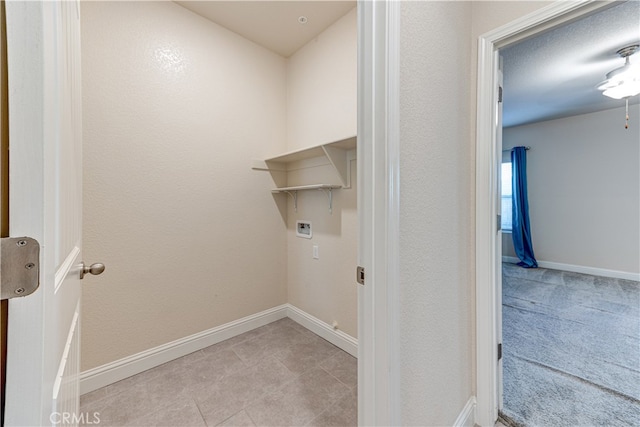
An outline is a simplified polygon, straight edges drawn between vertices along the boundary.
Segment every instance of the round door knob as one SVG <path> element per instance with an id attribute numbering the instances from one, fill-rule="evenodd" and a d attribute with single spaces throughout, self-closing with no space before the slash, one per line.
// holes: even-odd
<path id="1" fill-rule="evenodd" d="M 84 262 L 82 262 L 81 265 L 80 275 L 80 279 L 83 279 L 85 274 L 99 275 L 99 274 L 103 273 L 105 269 L 105 265 L 101 263 L 96 263 L 89 265 L 91 266 L 86 266 Z"/>

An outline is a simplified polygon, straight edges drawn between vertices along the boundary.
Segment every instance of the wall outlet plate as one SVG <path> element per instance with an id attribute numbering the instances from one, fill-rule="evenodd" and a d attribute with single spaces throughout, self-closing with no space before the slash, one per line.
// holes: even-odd
<path id="1" fill-rule="evenodd" d="M 309 221 L 296 221 L 296 236 L 309 239 L 312 237 L 312 223 Z"/>

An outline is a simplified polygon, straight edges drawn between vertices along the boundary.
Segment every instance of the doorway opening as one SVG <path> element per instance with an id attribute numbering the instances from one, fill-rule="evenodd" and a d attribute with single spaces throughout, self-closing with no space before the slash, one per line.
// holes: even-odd
<path id="1" fill-rule="evenodd" d="M 87 198 L 85 250 L 89 253 L 111 253 L 110 294 L 95 287 L 85 289 L 85 327 L 85 371 L 95 374 L 84 378 L 100 379 L 100 368 L 149 346 L 153 351 L 173 328 L 187 339 L 197 333 L 197 323 L 210 340 L 218 333 L 211 326 L 238 322 L 252 326 L 287 316 L 329 340 L 334 339 L 356 352 L 358 286 L 353 280 L 357 254 L 356 151 L 357 16 L 354 2 L 185 2 L 171 3 L 143 4 L 135 3 L 83 5 L 83 44 L 86 50 L 84 73 L 86 109 L 115 114 L 109 124 L 89 113 L 85 126 L 86 194 L 116 195 L 120 186 L 133 196 L 119 202 L 119 209 L 132 213 L 126 219 L 97 208 L 104 201 Z M 297 50 L 278 54 L 239 34 L 257 30 L 262 20 L 272 24 L 285 15 L 297 31 L 306 32 L 322 19 L 313 10 L 332 7 L 343 10 L 326 28 Z M 113 227 L 128 230 L 145 252 L 153 252 L 153 264 L 161 268 L 150 269 L 136 279 L 135 291 L 128 296 L 128 309 L 111 323 L 96 322 L 107 307 L 122 304 L 113 297 L 131 278 L 134 267 L 126 253 L 134 247 L 116 250 Z M 288 338 L 280 341 L 288 348 L 274 349 L 277 340 L 264 339 L 252 343 L 282 362 L 296 344 Z M 308 238 L 300 238 L 295 232 L 297 220 L 309 224 Z M 117 164 L 122 176 L 141 173 L 126 183 L 112 176 Z M 114 59 L 109 78 L 105 79 L 104 56 Z M 120 348 L 108 345 L 107 337 L 120 334 Z M 128 112 L 112 108 L 126 97 Z M 289 323 L 287 333 L 300 338 L 300 331 Z M 127 324 L 136 324 L 135 336 L 124 333 Z M 134 305 L 150 312 L 151 316 L 137 316 Z M 266 35 L 285 34 L 284 24 Z M 141 343 L 137 336 L 143 330 L 149 343 Z M 239 349 L 233 350 L 240 359 L 250 357 Z M 139 32 L 140 21 L 147 23 L 147 33 Z M 181 250 L 170 249 L 163 241 L 175 243 Z M 188 292 L 175 284 L 190 283 Z M 314 352 L 307 359 L 317 359 L 323 352 Z M 146 51 L 136 42 L 145 38 Z M 239 22 L 244 29 L 228 30 Z M 155 138 L 132 138 L 134 133 Z M 131 68 L 142 65 L 144 73 Z M 154 134 L 158 123 L 163 132 Z M 296 418 L 295 423 L 312 422 Z"/>
<path id="2" fill-rule="evenodd" d="M 502 418 L 523 425 L 559 423 L 604 424 L 610 421 L 610 407 L 619 408 L 616 417 L 631 424 L 637 416 L 633 408 L 640 397 L 636 386 L 639 355 L 636 331 L 639 324 L 640 291 L 637 280 L 640 239 L 638 227 L 640 178 L 636 167 L 640 134 L 638 126 L 626 129 L 622 120 L 626 116 L 624 102 L 604 97 L 596 87 L 608 70 L 623 62 L 615 53 L 622 46 L 632 45 L 640 40 L 640 7 L 634 3 L 625 3 L 569 23 L 500 50 L 503 68 L 502 195 L 502 268 L 498 269 L 497 292 L 501 292 L 502 352 Z M 526 177 L 518 182 L 520 190 L 528 190 L 527 228 L 535 250 L 526 253 L 523 246 L 516 258 L 516 236 L 526 234 L 519 230 L 511 231 L 511 221 L 521 209 L 512 208 L 511 185 L 511 151 L 516 146 L 526 146 Z M 527 82 L 543 81 L 557 92 L 532 89 Z M 556 63 L 566 74 L 561 85 L 553 85 Z M 636 97 L 629 100 L 631 122 L 638 116 Z M 540 268 L 523 268 L 516 265 L 530 263 L 534 251 Z M 583 62 L 595 69 L 578 69 Z"/>
<path id="3" fill-rule="evenodd" d="M 478 111 L 478 158 L 477 179 L 489 178 L 487 187 L 479 181 L 477 195 L 478 235 L 477 274 L 478 378 L 478 425 L 491 425 L 498 417 L 498 412 L 502 407 L 502 364 L 507 363 L 504 358 L 509 357 L 507 333 L 513 338 L 512 331 L 506 331 L 507 325 L 502 323 L 502 278 L 506 279 L 503 287 L 514 289 L 512 277 L 522 281 L 524 273 L 533 273 L 533 270 L 511 269 L 503 276 L 502 257 L 502 232 L 495 233 L 496 228 L 489 227 L 500 213 L 500 195 L 499 185 L 503 143 L 506 150 L 516 146 L 532 146 L 522 135 L 510 130 L 503 135 L 501 126 L 492 136 L 491 123 L 495 123 L 494 108 L 485 113 Z M 555 5 L 481 37 L 481 57 L 479 85 L 479 110 L 497 102 L 497 89 L 493 90 L 498 68 L 498 55 L 516 47 L 520 43 L 533 43 L 534 38 L 543 34 L 548 34 L 581 18 L 592 16 L 597 20 L 596 12 L 605 13 L 612 5 L 599 9 L 587 4 L 581 4 L 574 8 Z M 528 151 L 531 167 L 538 167 L 545 150 L 538 145 Z M 514 372 L 513 366 L 505 367 L 505 408 L 509 403 L 507 396 L 508 375 Z M 567 277 L 567 281 L 575 282 L 582 272 L 571 271 L 558 275 Z M 521 123 L 518 130 L 525 128 L 529 130 L 536 126 L 530 123 Z M 542 259 L 546 261 L 543 240 L 539 239 Z M 513 295 L 509 295 L 508 301 L 505 293 L 505 305 L 514 305 Z M 516 286 L 532 293 L 534 288 L 517 283 Z M 535 301 L 526 303 L 540 310 L 543 304 Z M 502 345 L 503 360 L 498 361 L 498 344 Z M 552 267 L 546 275 L 553 275 L 552 269 L 560 266 L 547 264 L 540 267 Z M 604 77 L 606 71 L 592 83 L 594 88 Z M 540 281 L 544 269 L 540 269 L 534 272 L 539 275 L 535 281 Z M 568 120 L 556 116 L 540 120 Z M 504 324 L 505 341 L 501 341 L 501 328 Z M 588 114 L 585 110 L 567 115 Z M 512 322 L 513 318 L 505 314 L 505 321 Z M 622 109 L 622 126 L 624 132 L 624 107 Z M 609 110 L 610 115 L 620 111 L 620 104 L 617 110 Z M 505 81 L 508 77 L 509 67 L 505 67 Z M 479 251 L 490 249 L 487 257 Z M 593 63 L 597 57 L 593 57 L 584 63 Z M 513 255 L 505 245 L 506 256 Z M 555 264 L 573 264 L 565 260 Z M 527 420 L 517 419 L 517 421 L 526 425 Z M 530 102 L 528 106 L 529 112 L 537 108 L 533 108 Z M 490 85 L 484 89 L 492 89 L 485 92 L 482 86 L 486 84 Z M 568 334 L 575 339 L 577 334 Z M 509 108 L 505 101 L 504 110 Z M 632 116 L 638 114 L 632 109 Z M 531 307 L 525 307 L 531 314 Z M 611 53 L 615 54 L 618 45 Z M 488 121 L 484 124 L 483 115 Z M 534 249 L 537 242 L 534 236 Z M 526 329 L 521 333 L 528 335 Z M 502 135 L 501 140 L 495 136 Z M 532 228 L 539 224 L 534 222 Z M 603 96 L 596 91 L 597 96 Z"/>

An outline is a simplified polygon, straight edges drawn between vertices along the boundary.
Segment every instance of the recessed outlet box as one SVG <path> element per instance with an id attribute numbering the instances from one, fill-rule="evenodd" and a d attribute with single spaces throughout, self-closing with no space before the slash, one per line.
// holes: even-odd
<path id="1" fill-rule="evenodd" d="M 309 239 L 312 237 L 312 223 L 309 221 L 297 221 L 296 224 L 296 236 Z"/>

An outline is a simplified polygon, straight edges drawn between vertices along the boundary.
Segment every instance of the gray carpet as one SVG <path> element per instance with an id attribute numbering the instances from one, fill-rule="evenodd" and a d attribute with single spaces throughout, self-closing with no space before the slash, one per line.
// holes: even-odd
<path id="1" fill-rule="evenodd" d="M 503 413 L 513 424 L 525 426 L 640 426 L 640 282 L 600 277 L 546 269 L 524 269 L 512 264 L 503 264 L 503 390 L 504 402 Z"/>

